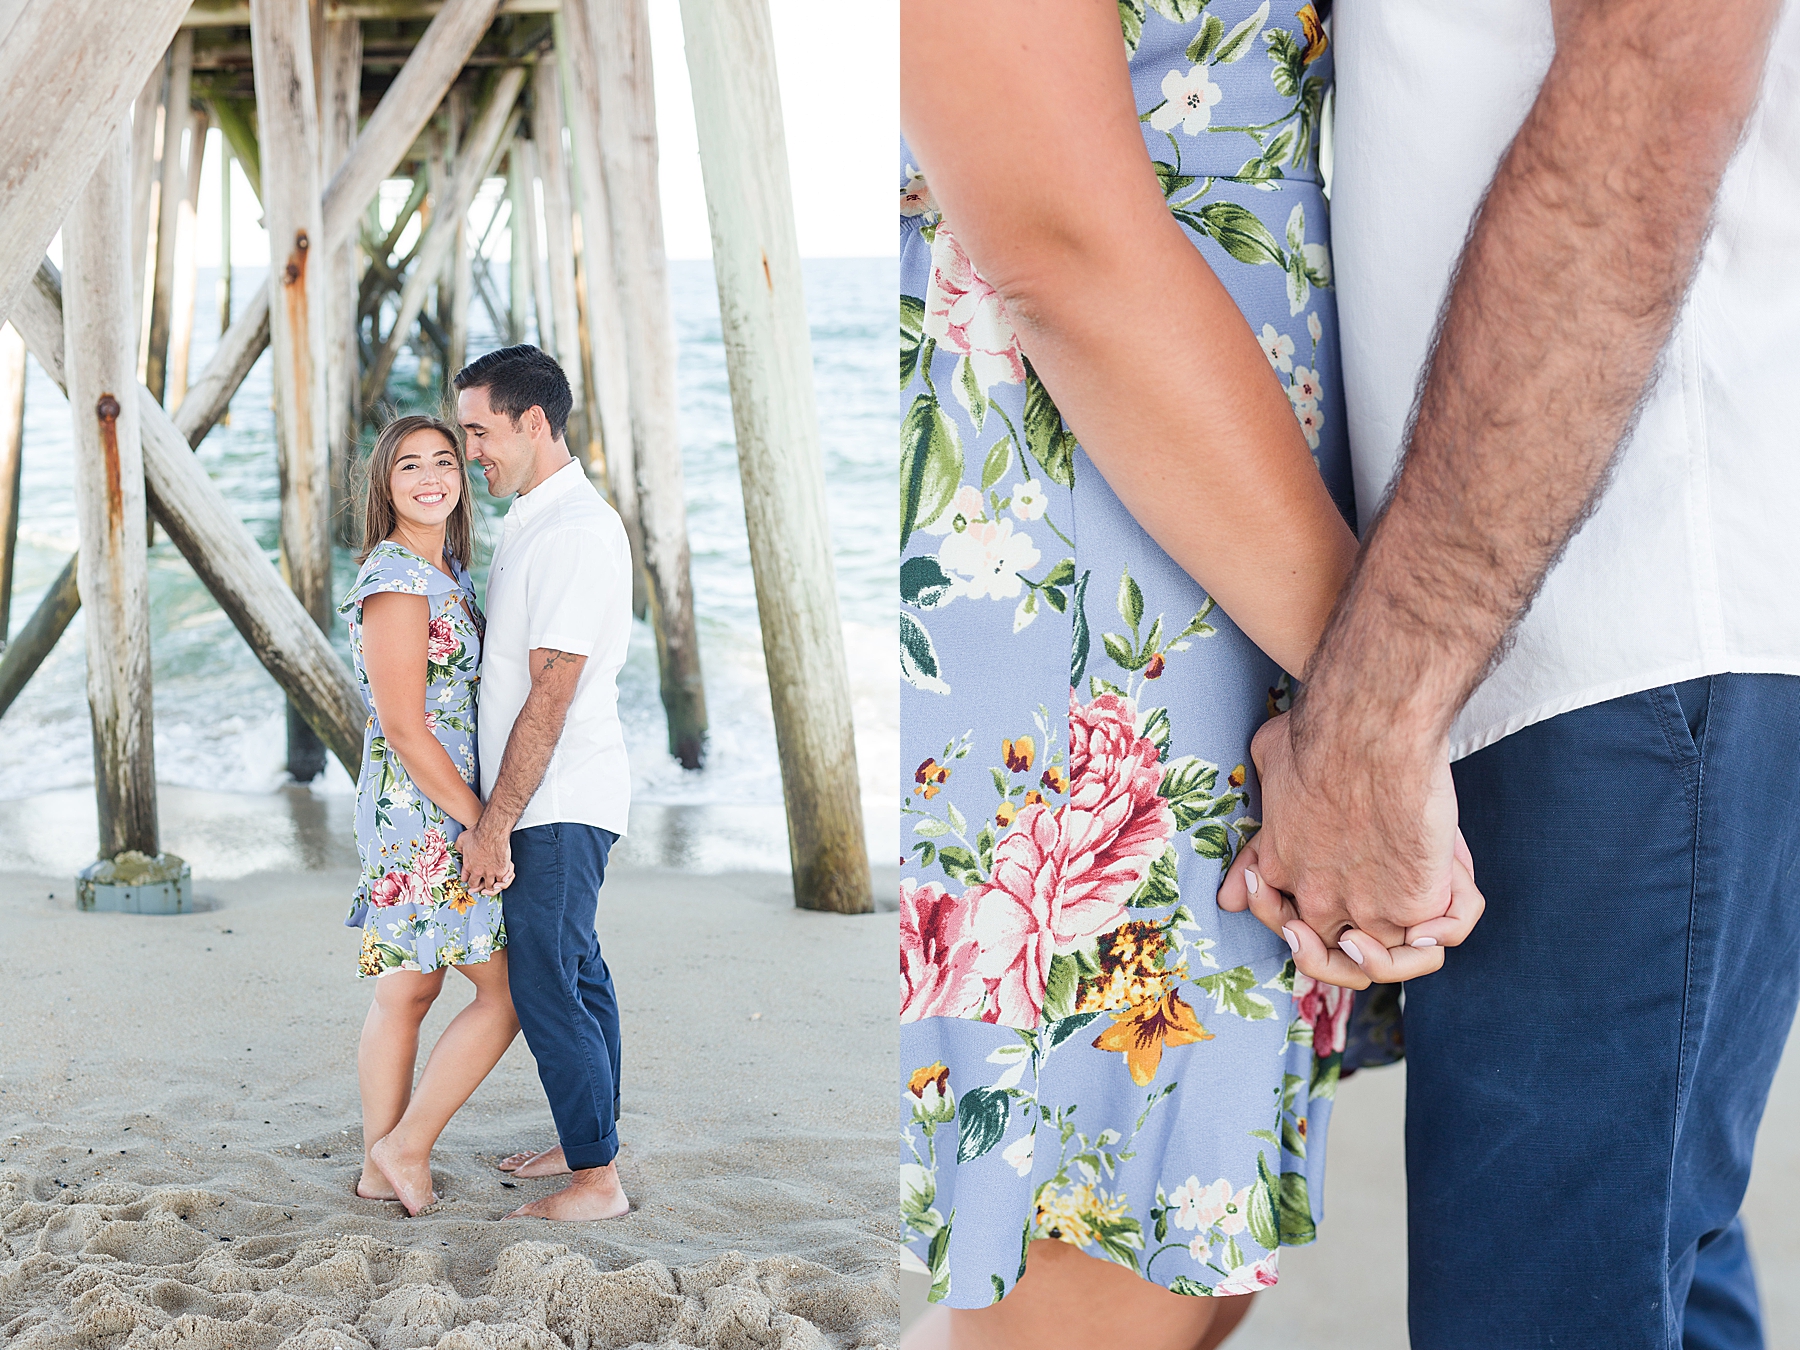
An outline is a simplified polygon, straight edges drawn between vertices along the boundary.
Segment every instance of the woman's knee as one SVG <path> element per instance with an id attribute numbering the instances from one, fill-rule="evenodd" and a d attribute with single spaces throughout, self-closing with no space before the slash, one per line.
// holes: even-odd
<path id="1" fill-rule="evenodd" d="M 432 1006 L 442 987 L 443 976 L 441 971 L 426 973 L 401 970 L 378 977 L 374 1000 L 384 1014 L 416 1023 L 422 1021 Z"/>

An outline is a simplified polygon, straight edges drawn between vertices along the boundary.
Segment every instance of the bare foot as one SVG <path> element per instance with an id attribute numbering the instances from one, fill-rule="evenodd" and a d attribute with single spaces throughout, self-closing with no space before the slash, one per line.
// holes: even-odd
<path id="1" fill-rule="evenodd" d="M 616 1164 L 610 1163 L 604 1166 L 573 1172 L 570 1184 L 561 1190 L 515 1209 L 505 1217 L 538 1217 L 556 1221 L 598 1220 L 623 1216 L 629 1212 L 629 1202 L 618 1180 Z"/>
<path id="2" fill-rule="evenodd" d="M 365 1165 L 361 1176 L 355 1188 L 355 1194 L 361 1198 L 382 1201 L 395 1201 L 397 1197 L 392 1188 L 372 1162 L 365 1158 Z"/>
<path id="3" fill-rule="evenodd" d="M 501 1160 L 497 1165 L 499 1170 L 524 1178 L 535 1178 L 569 1174 L 571 1169 L 567 1166 L 561 1144 L 540 1152 L 520 1152 Z"/>
<path id="4" fill-rule="evenodd" d="M 369 1158 L 394 1192 L 392 1197 L 404 1205 L 410 1216 L 415 1216 L 438 1200 L 431 1184 L 429 1156 L 419 1161 L 405 1157 L 399 1147 L 390 1143 L 391 1135 L 375 1142 L 368 1151 Z"/>

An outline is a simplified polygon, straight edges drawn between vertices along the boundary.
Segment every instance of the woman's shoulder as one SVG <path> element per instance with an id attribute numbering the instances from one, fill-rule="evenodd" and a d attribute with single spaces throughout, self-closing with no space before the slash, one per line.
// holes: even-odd
<path id="1" fill-rule="evenodd" d="M 459 589 L 460 583 L 399 544 L 383 539 L 364 558 L 355 582 L 339 606 L 339 612 L 347 612 L 371 594 L 387 592 L 434 596 Z"/>

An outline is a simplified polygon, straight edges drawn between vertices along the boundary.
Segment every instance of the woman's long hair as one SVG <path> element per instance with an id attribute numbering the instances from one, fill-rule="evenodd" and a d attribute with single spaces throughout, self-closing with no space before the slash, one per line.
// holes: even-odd
<path id="1" fill-rule="evenodd" d="M 362 562 L 377 545 L 393 533 L 399 522 L 390 486 L 394 460 L 401 443 L 415 431 L 428 430 L 438 433 L 449 443 L 456 457 L 460 490 L 458 503 L 446 521 L 446 549 L 465 568 L 472 562 L 473 512 L 466 462 L 458 429 L 441 419 L 424 415 L 406 415 L 393 418 L 382 428 L 364 469 L 362 489 L 363 519 L 358 562 Z"/>

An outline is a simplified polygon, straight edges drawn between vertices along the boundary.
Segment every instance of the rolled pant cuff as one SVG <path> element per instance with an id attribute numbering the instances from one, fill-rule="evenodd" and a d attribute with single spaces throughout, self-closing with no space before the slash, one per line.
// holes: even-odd
<path id="1" fill-rule="evenodd" d="M 572 1146 L 564 1144 L 565 1160 L 572 1172 L 604 1166 L 613 1161 L 618 1151 L 617 1129 L 610 1131 L 599 1142 Z"/>

